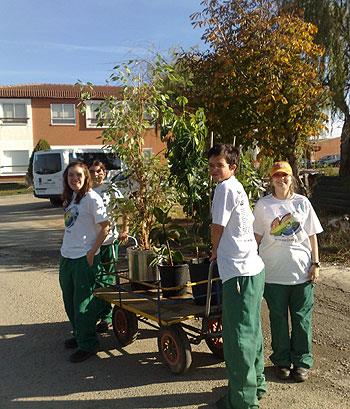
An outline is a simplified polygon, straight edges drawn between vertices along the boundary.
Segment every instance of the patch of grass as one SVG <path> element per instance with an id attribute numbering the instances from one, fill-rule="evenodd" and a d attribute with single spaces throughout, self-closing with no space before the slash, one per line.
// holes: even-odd
<path id="1" fill-rule="evenodd" d="M 30 186 L 29 188 L 27 185 L 19 183 L 0 183 L 0 196 L 13 195 L 15 195 L 27 193 L 31 193 L 34 189 Z"/>
<path id="2" fill-rule="evenodd" d="M 339 167 L 325 167 L 321 169 L 324 171 L 325 176 L 339 176 Z"/>

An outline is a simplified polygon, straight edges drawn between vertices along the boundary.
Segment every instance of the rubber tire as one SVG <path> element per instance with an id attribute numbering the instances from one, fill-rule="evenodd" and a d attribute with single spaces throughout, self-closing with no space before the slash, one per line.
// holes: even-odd
<path id="1" fill-rule="evenodd" d="M 223 340 L 221 335 L 221 337 L 215 338 L 205 338 L 205 341 L 207 345 L 210 350 L 216 357 L 222 361 L 224 360 Z M 217 318 L 203 318 L 203 328 L 207 328 L 209 333 L 222 332 L 222 321 L 221 317 Z"/>
<path id="2" fill-rule="evenodd" d="M 136 314 L 128 311 L 118 306 L 114 306 L 112 314 L 112 324 L 114 333 L 119 342 L 121 346 L 126 346 L 132 343 L 137 339 L 138 333 L 138 322 Z"/>
<path id="3" fill-rule="evenodd" d="M 161 359 L 164 364 L 169 367 L 170 371 L 175 374 L 181 374 L 187 372 L 192 363 L 192 358 L 191 347 L 187 336 L 180 324 L 172 324 L 174 325 L 160 327 L 158 337 L 158 347 Z"/>
<path id="4" fill-rule="evenodd" d="M 59 198 L 50 198 L 50 202 L 53 207 L 62 207 L 63 203 L 63 201 Z"/>

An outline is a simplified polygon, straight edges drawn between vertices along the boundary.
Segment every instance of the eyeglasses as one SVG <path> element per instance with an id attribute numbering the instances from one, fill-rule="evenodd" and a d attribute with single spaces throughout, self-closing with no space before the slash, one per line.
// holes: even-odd
<path id="1" fill-rule="evenodd" d="M 282 172 L 277 172 L 273 174 L 272 177 L 273 178 L 280 178 L 289 176 L 291 176 L 286 173 Z"/>

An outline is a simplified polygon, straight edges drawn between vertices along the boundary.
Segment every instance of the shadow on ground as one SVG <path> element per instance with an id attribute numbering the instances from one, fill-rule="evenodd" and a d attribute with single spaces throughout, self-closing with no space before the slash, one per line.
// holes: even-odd
<path id="1" fill-rule="evenodd" d="M 158 353 L 153 351 L 139 352 L 130 352 L 130 347 L 119 348 L 112 331 L 101 337 L 99 355 L 79 364 L 71 364 L 68 360 L 70 352 L 63 347 L 64 338 L 69 334 L 70 327 L 68 323 L 55 322 L 41 324 L 4 326 L 0 328 L 0 362 L 11 361 L 2 366 L 2 401 L 0 405 L 1 409 L 66 409 L 74 407 L 74 398 L 66 400 L 69 395 L 100 391 L 136 388 L 139 386 L 160 384 L 156 391 L 164 389 L 162 385 L 168 385 L 175 382 L 197 381 L 209 381 L 226 379 L 225 368 L 217 366 L 218 360 L 210 353 L 192 351 L 193 364 L 188 373 L 174 376 L 160 361 Z M 119 398 L 120 399 L 87 400 L 86 404 L 79 398 L 79 408 L 172 408 L 177 406 L 200 405 L 215 400 L 212 393 L 205 392 L 173 394 L 168 392 L 155 395 Z M 140 342 L 146 338 L 153 338 L 156 346 L 157 330 L 140 329 Z M 118 397 L 123 395 L 117 392 Z"/>

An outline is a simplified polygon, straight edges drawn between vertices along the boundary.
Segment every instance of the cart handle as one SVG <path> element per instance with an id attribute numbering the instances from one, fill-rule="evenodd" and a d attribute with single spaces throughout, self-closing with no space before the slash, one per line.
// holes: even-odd
<path id="1" fill-rule="evenodd" d="M 205 313 L 205 317 L 208 318 L 210 313 L 211 302 L 212 288 L 212 279 L 214 266 L 217 264 L 216 260 L 212 260 L 209 267 L 208 277 L 207 294 Z"/>

